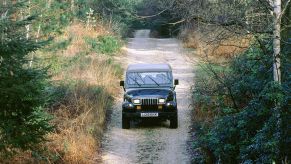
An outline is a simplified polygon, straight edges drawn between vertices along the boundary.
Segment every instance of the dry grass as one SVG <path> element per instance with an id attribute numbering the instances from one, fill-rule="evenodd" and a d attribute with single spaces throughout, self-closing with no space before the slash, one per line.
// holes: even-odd
<path id="1" fill-rule="evenodd" d="M 224 61 L 231 58 L 236 55 L 243 52 L 248 48 L 252 41 L 252 36 L 248 35 L 239 35 L 231 32 L 220 27 L 215 26 L 197 25 L 193 25 L 193 28 L 186 28 L 181 32 L 180 37 L 183 39 L 185 48 L 192 48 L 196 50 L 196 54 L 200 56 L 203 59 L 213 61 Z"/>
<path id="2" fill-rule="evenodd" d="M 56 127 L 55 132 L 47 136 L 48 141 L 42 145 L 45 152 L 42 153 L 42 159 L 33 158 L 32 152 L 22 152 L 6 163 L 93 163 L 97 162 L 93 160 L 97 155 L 106 119 L 106 112 L 113 102 L 113 97 L 117 95 L 120 90 L 118 80 L 120 76 L 120 69 L 110 62 L 110 57 L 92 52 L 88 54 L 79 57 L 79 59 L 67 66 L 67 68 L 53 75 L 52 79 L 55 84 L 56 93 L 62 93 L 63 96 L 52 105 L 49 110 L 54 117 L 52 122 Z M 57 51 L 60 60 L 64 60 L 74 58 L 84 51 L 88 52 L 88 47 L 84 39 L 87 37 L 95 38 L 101 35 L 107 35 L 111 33 L 103 28 L 90 29 L 86 29 L 84 25 L 80 23 L 75 23 L 67 28 L 62 36 L 59 36 L 56 41 L 61 40 L 72 39 L 69 46 L 64 50 Z M 52 54 L 49 52 L 38 51 L 37 53 L 45 58 L 49 58 Z M 61 65 L 66 62 L 61 61 L 59 64 Z"/>
<path id="3" fill-rule="evenodd" d="M 68 71 L 63 71 L 53 78 L 63 81 L 67 81 L 68 76 L 71 81 L 77 82 L 69 91 L 63 100 L 59 102 L 53 107 L 51 111 L 56 118 L 54 119 L 54 123 L 57 127 L 55 133 L 49 135 L 48 138 L 52 141 L 47 143 L 49 150 L 58 154 L 60 154 L 61 161 L 67 163 L 94 163 L 94 158 L 100 145 L 100 140 L 102 135 L 106 117 L 106 111 L 112 103 L 112 96 L 116 95 L 119 90 L 117 85 L 118 71 L 113 65 L 107 62 L 108 58 L 107 56 L 99 56 L 93 52 L 90 54 L 83 57 Z M 76 24 L 71 26 L 67 29 L 69 37 L 73 38 L 71 45 L 63 52 L 64 56 L 73 56 L 83 51 L 87 51 L 88 48 L 84 40 L 85 37 L 90 37 L 95 38 L 98 36 L 110 33 L 104 29 L 95 30 L 89 29 L 86 30 L 82 24 Z"/>
<path id="4" fill-rule="evenodd" d="M 105 64 L 93 58 L 91 64 L 86 68 L 81 69 L 78 67 L 71 72 L 71 78 L 78 83 L 73 86 L 62 101 L 58 102 L 54 108 L 51 111 L 56 118 L 53 124 L 57 125 L 56 131 L 57 132 L 49 135 L 50 142 L 46 143 L 51 152 L 52 151 L 62 155 L 61 160 L 67 163 L 74 163 L 78 160 L 78 163 L 89 163 L 94 162 L 93 159 L 100 145 L 100 140 L 102 135 L 106 117 L 106 111 L 110 106 L 113 100 L 111 95 L 115 95 L 117 90 L 117 80 L 118 76 L 114 68 L 109 64 Z"/>
<path id="5" fill-rule="evenodd" d="M 81 23 L 75 23 L 72 25 L 67 27 L 63 36 L 63 37 L 68 38 L 73 38 L 72 44 L 68 46 L 68 47 L 63 54 L 65 56 L 73 56 L 81 52 L 85 49 L 88 49 L 88 45 L 86 45 L 84 38 L 89 37 L 93 38 L 97 38 L 98 36 L 112 34 L 110 31 L 106 30 L 104 26 L 98 25 L 96 28 L 92 29 L 86 29 L 86 27 Z"/>
<path id="6" fill-rule="evenodd" d="M 76 161 L 79 163 L 91 163 L 94 156 L 95 155 L 100 144 L 99 141 L 102 135 L 104 123 L 105 123 L 106 110 L 109 106 L 112 100 L 107 92 L 102 90 L 96 92 L 93 87 L 88 84 L 79 83 L 75 87 L 58 106 L 52 109 L 52 112 L 56 118 L 53 123 L 56 125 L 56 132 L 49 135 L 48 138 L 52 141 L 47 143 L 47 146 L 51 152 L 57 152 L 57 154 L 62 154 L 60 161 L 68 163 L 75 163 Z"/>

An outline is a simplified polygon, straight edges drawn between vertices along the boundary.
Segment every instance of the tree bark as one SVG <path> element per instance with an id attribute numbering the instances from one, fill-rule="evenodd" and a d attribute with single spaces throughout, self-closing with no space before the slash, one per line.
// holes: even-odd
<path id="1" fill-rule="evenodd" d="M 47 8 L 49 9 L 51 6 L 51 0 L 48 0 L 47 3 Z"/>
<path id="2" fill-rule="evenodd" d="M 27 26 L 26 24 L 26 31 L 27 29 L 26 38 L 28 40 L 30 36 L 29 34 L 30 30 L 30 24 L 28 24 Z M 28 13 L 27 17 L 28 17 L 32 14 L 29 13 L 31 13 L 30 9 L 31 10 L 30 8 L 31 2 L 30 0 L 28 2 Z"/>
<path id="3" fill-rule="evenodd" d="M 26 27 L 26 39 L 28 40 L 30 37 L 30 24 L 28 24 L 24 27 Z M 27 17 L 29 17 L 31 14 L 31 7 L 30 9 L 31 4 L 31 0 L 29 0 L 28 3 L 28 13 Z M 29 63 L 29 67 L 32 67 L 33 60 L 34 58 L 34 54 L 32 54 L 31 59 Z"/>
<path id="4" fill-rule="evenodd" d="M 274 0 L 273 5 L 274 9 L 273 11 L 274 17 L 274 21 L 273 42 L 273 52 L 274 50 L 273 56 L 274 60 L 273 65 L 273 77 L 275 82 L 281 83 L 281 64 L 280 60 L 281 44 L 281 0 Z"/>
<path id="5" fill-rule="evenodd" d="M 73 0 L 71 0 L 71 11 L 74 15 L 75 13 L 75 1 Z"/>

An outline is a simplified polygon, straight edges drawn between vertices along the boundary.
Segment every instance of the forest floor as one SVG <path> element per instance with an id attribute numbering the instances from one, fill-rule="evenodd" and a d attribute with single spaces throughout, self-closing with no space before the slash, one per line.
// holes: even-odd
<path id="1" fill-rule="evenodd" d="M 169 129 L 169 121 L 163 122 L 135 122 L 131 123 L 131 128 L 127 130 L 121 128 L 121 115 L 122 111 L 121 107 L 123 91 L 120 88 L 120 93 L 116 100 L 115 105 L 113 106 L 109 121 L 107 125 L 106 131 L 103 137 L 101 147 L 101 161 L 104 163 L 184 163 L 190 163 L 190 157 L 188 149 L 190 139 L 191 115 L 192 108 L 191 103 L 191 88 L 193 84 L 195 75 L 194 68 L 193 59 L 190 59 L 182 44 L 176 39 L 171 38 L 163 39 L 149 38 L 150 30 L 137 30 L 134 38 L 128 40 L 127 54 L 116 59 L 126 68 L 128 64 L 137 63 L 169 63 L 173 69 L 174 78 L 179 79 L 180 83 L 176 88 L 178 105 L 178 129 Z"/>

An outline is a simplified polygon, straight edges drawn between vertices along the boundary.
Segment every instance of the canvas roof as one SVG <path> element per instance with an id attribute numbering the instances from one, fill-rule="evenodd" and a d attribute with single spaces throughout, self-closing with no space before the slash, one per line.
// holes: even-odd
<path id="1" fill-rule="evenodd" d="M 170 71 L 172 70 L 170 65 L 168 64 L 130 64 L 127 69 L 127 72 L 146 72 L 163 71 Z"/>

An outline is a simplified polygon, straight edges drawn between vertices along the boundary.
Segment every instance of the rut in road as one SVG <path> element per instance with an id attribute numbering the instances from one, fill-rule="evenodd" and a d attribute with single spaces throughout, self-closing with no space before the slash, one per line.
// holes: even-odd
<path id="1" fill-rule="evenodd" d="M 137 30 L 134 38 L 129 40 L 127 48 L 128 53 L 123 64 L 124 68 L 126 68 L 128 64 L 139 63 L 168 63 L 172 66 L 174 77 L 179 79 L 180 83 L 176 88 L 178 107 L 178 129 L 169 129 L 169 121 L 156 123 L 140 122 L 132 123 L 130 130 L 121 129 L 121 116 L 122 111 L 121 107 L 122 99 L 122 93 L 113 108 L 110 121 L 107 126 L 108 129 L 104 135 L 102 142 L 102 159 L 103 163 L 170 163 L 191 163 L 187 151 L 187 142 L 189 138 L 188 132 L 191 125 L 191 97 L 190 88 L 193 82 L 194 74 L 192 64 L 186 60 L 187 58 L 179 41 L 175 39 L 163 39 L 149 38 L 150 30 Z"/>

